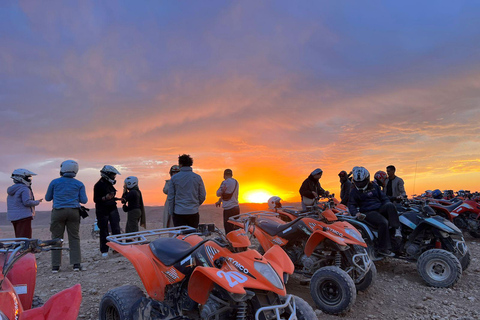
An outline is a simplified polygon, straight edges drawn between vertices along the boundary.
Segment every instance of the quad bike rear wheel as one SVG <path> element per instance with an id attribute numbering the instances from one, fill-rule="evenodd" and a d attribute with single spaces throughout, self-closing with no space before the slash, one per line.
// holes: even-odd
<path id="1" fill-rule="evenodd" d="M 462 271 L 462 267 L 460 262 L 452 253 L 442 249 L 432 249 L 424 252 L 419 258 L 417 262 L 417 269 L 420 275 L 429 286 L 436 287 L 451 287 L 460 279 Z"/>
<path id="2" fill-rule="evenodd" d="M 132 305 L 140 299 L 145 296 L 142 290 L 136 286 L 130 285 L 126 285 L 109 290 L 105 295 L 104 295 L 100 303 L 99 312 L 99 320 L 126 320 L 132 318 Z"/>
<path id="3" fill-rule="evenodd" d="M 310 286 L 311 295 L 317 307 L 327 314 L 333 314 L 337 315 L 346 313 L 352 306 L 355 302 L 356 298 L 356 291 L 355 284 L 349 275 L 344 271 L 337 267 L 332 266 L 328 266 L 319 269 L 316 271 L 311 279 Z"/>

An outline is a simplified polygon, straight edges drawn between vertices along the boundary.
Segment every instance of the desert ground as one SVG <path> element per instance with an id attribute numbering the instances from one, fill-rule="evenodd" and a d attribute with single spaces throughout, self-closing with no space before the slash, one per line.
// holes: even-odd
<path id="1" fill-rule="evenodd" d="M 417 272 L 415 264 L 393 259 L 384 260 L 376 263 L 378 275 L 374 285 L 365 292 L 358 294 L 356 302 L 350 312 L 343 316 L 324 315 L 320 310 L 315 310 L 319 319 L 340 319 L 344 320 L 357 319 L 463 319 L 480 319 L 479 295 L 480 273 L 480 240 L 466 235 L 466 240 L 472 255 L 472 262 L 470 268 L 462 273 L 462 277 L 452 289 L 442 289 L 427 287 Z M 95 213 L 91 209 L 90 216 L 82 221 L 81 228 L 83 271 L 74 273 L 68 259 L 68 252 L 64 251 L 60 273 L 51 274 L 50 253 L 46 252 L 37 255 L 38 270 L 36 294 L 45 301 L 54 294 L 77 283 L 82 285 L 83 299 L 78 319 L 98 319 L 98 308 L 101 298 L 109 289 L 126 284 L 132 284 L 143 288 L 139 278 L 131 264 L 122 255 L 110 253 L 108 259 L 101 259 L 99 250 L 98 239 L 94 239 L 91 234 Z M 33 237 L 44 240 L 50 237 L 49 226 L 50 212 L 38 212 L 33 224 Z M 205 205 L 200 208 L 201 222 L 213 222 L 222 228 L 222 210 L 212 205 Z M 301 297 L 314 306 L 307 286 L 301 284 L 298 277 L 292 276 L 287 286 L 288 292 Z M 147 207 L 147 228 L 152 229 L 161 227 L 163 207 Z M 13 237 L 13 226 L 6 220 L 6 213 L 0 213 L 0 238 Z M 246 205 L 241 205 L 241 212 L 265 209 L 266 205 Z M 126 215 L 120 208 L 122 229 L 125 227 Z"/>

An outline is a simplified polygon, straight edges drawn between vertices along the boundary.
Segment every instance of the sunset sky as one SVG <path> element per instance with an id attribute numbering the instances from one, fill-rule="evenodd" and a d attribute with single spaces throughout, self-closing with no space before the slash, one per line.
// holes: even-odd
<path id="1" fill-rule="evenodd" d="M 0 2 L 0 189 L 5 190 L 12 182 L 10 175 L 14 169 L 24 167 L 37 173 L 32 186 L 37 198 L 43 198 L 50 180 L 58 177 L 62 160 L 75 159 L 81 164 L 77 179 L 84 181 L 90 201 L 87 206 L 93 207 L 92 191 L 102 165 L 111 164 L 120 170 L 118 189 L 122 187 L 124 178 L 131 175 L 138 176 L 146 205 L 163 205 L 165 198 L 162 189 L 170 167 L 183 152 L 194 157 L 194 170 L 203 177 L 207 190 L 207 203 L 213 203 L 225 168 L 231 168 L 240 184 L 240 201 L 246 202 L 258 199 L 254 194 L 278 195 L 287 201 L 299 201 L 298 190 L 302 181 L 317 167 L 324 169 L 321 185 L 332 192 L 339 193 L 338 172 L 361 164 L 373 174 L 391 164 L 397 166 L 397 175 L 404 178 L 407 194 L 420 193 L 427 189 L 480 189 L 480 1 L 115 1 L 6 1 Z M 0 199 L 0 211 L 6 211 L 6 191 Z M 49 210 L 52 203 L 45 203 L 39 209 Z"/>

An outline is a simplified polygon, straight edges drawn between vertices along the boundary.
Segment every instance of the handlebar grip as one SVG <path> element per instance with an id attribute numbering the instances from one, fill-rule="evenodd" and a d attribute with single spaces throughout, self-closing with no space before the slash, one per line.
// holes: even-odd
<path id="1" fill-rule="evenodd" d="M 38 243 L 39 247 L 54 246 L 61 246 L 63 242 L 63 239 L 54 239 L 50 240 L 40 241 Z"/>

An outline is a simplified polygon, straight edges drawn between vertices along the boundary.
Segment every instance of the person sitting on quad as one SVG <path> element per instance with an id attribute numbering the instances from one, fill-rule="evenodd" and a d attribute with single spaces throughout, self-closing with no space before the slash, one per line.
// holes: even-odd
<path id="1" fill-rule="evenodd" d="M 401 200 L 399 199 L 406 198 L 406 194 L 404 186 L 404 180 L 399 177 L 395 175 L 396 168 L 392 165 L 390 165 L 386 167 L 386 172 L 388 176 L 388 179 L 386 184 L 385 185 L 385 193 L 389 198 L 392 201 Z"/>
<path id="2" fill-rule="evenodd" d="M 341 171 L 338 175 L 340 179 L 341 187 L 340 197 L 341 199 L 341 204 L 347 205 L 352 185 L 351 181 L 348 178 L 348 176 L 346 171 Z"/>
<path id="3" fill-rule="evenodd" d="M 385 188 L 388 177 L 386 172 L 379 170 L 381 171 L 377 171 L 374 176 L 374 180 L 373 182 L 377 184 L 381 189 L 384 194 L 385 192 Z"/>
<path id="4" fill-rule="evenodd" d="M 378 235 L 379 243 L 378 250 L 379 254 L 386 256 L 393 256 L 393 253 L 390 251 L 391 247 L 389 228 L 395 229 L 395 237 L 401 237 L 400 224 L 397 211 L 395 207 L 390 201 L 387 196 L 383 193 L 378 185 L 370 182 L 370 175 L 367 169 L 363 167 L 354 167 L 352 171 L 353 175 L 353 182 L 354 188 L 351 189 L 348 206 L 350 214 L 354 216 L 359 212 L 365 214 L 365 220 L 371 224 L 378 228 Z"/>
<path id="5" fill-rule="evenodd" d="M 311 173 L 303 182 L 299 191 L 302 201 L 302 209 L 305 211 L 307 206 L 312 206 L 317 198 L 321 195 L 322 196 L 328 195 L 328 192 L 323 189 L 320 184 L 319 180 L 322 176 L 323 172 L 319 167 L 313 171 Z"/>

